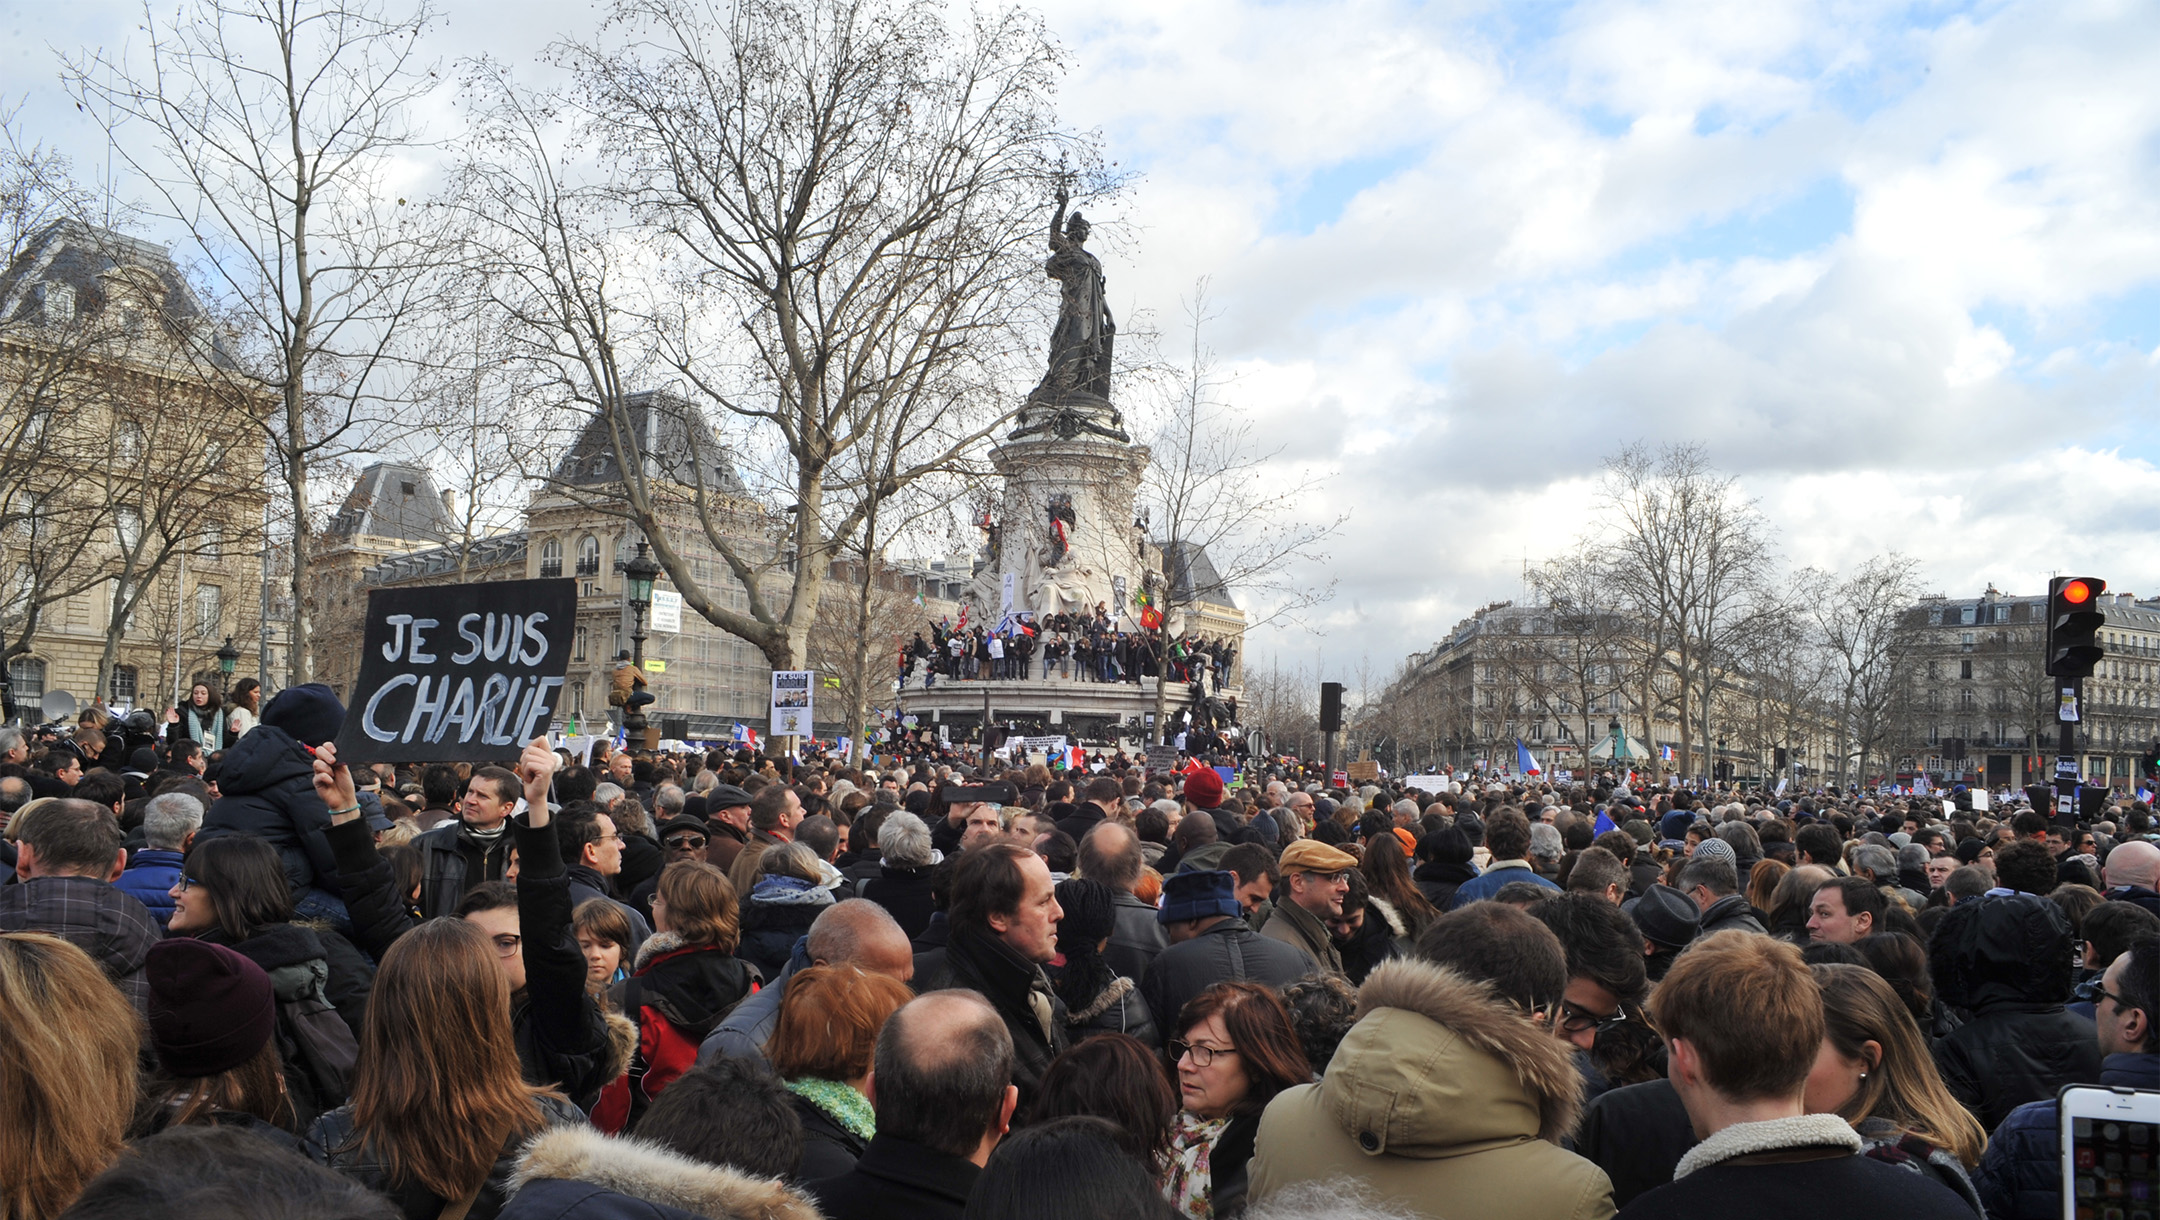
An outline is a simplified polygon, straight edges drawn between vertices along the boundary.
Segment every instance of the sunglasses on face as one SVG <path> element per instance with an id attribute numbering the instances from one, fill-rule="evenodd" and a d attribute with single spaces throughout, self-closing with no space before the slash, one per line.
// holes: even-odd
<path id="1" fill-rule="evenodd" d="M 707 842 L 706 837 L 699 835 L 679 835 L 669 837 L 666 841 L 666 845 L 671 848 L 696 850 L 704 847 Z"/>

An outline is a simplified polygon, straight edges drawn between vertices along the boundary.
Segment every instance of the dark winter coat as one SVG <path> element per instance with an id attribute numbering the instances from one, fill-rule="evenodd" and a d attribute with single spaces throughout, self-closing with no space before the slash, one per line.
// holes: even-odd
<path id="1" fill-rule="evenodd" d="M 851 1170 L 866 1149 L 868 1141 L 852 1132 L 834 1117 L 800 1094 L 791 1093 L 790 1098 L 803 1130 L 802 1152 L 797 1171 L 790 1180 L 800 1183 L 838 1176 Z"/>
<path id="2" fill-rule="evenodd" d="M 390 1199 L 408 1220 L 437 1220 L 449 1201 L 416 1183 L 396 1181 L 391 1175 L 384 1151 L 363 1139 L 356 1128 L 352 1109 L 348 1105 L 320 1117 L 309 1131 L 309 1141 L 322 1150 L 324 1164 Z M 524 1138 L 508 1139 L 469 1211 L 466 1220 L 492 1220 L 500 1214 L 513 1191 L 509 1181 L 518 1164 Z M 557 1098 L 542 1098 L 543 1115 L 550 1127 L 585 1126 L 584 1114 Z"/>
<path id="3" fill-rule="evenodd" d="M 1970 1013 L 1968 1021 L 1934 1045 L 1934 1058 L 1946 1086 L 1991 1132 L 2019 1105 L 2054 1096 L 2062 1085 L 2096 1081 L 2101 1066 L 2094 1025 L 2063 1008 L 2070 991 L 2072 934 L 2061 910 L 2044 898 L 2019 894 L 1960 903 L 1938 927 L 1929 947 L 1931 974 L 1943 1003 Z"/>
<path id="4" fill-rule="evenodd" d="M 660 846 L 647 835 L 625 831 L 620 834 L 623 841 L 620 869 L 612 883 L 613 896 L 626 899 L 643 884 L 656 878 L 664 863 L 664 855 Z"/>
<path id="5" fill-rule="evenodd" d="M 1014 1043 L 1013 1082 L 1019 1089 L 1019 1113 L 1024 1113 L 1035 1097 L 1048 1064 L 1067 1044 L 1065 1028 L 1067 1016 L 1063 1002 L 1056 998 L 1041 967 L 1020 957 L 995 937 L 970 927 L 955 927 L 948 946 L 916 956 L 913 985 L 918 994 L 950 988 L 963 988 L 979 992 L 1001 1016 Z M 1042 993 L 1051 1005 L 1051 1018 L 1046 1027 L 1038 1018 L 1030 993 Z"/>
<path id="6" fill-rule="evenodd" d="M 646 941 L 653 933 L 647 918 L 632 905 L 615 899 L 607 878 L 588 865 L 578 863 L 567 868 L 573 909 L 591 899 L 599 899 L 612 903 L 622 912 L 630 928 L 630 942 L 623 946 L 623 956 L 634 961 Z"/>
<path id="7" fill-rule="evenodd" d="M 605 1137 L 585 1126 L 557 1126 L 530 1142 L 508 1182 L 515 1195 L 499 1214 L 503 1220 L 818 1220 L 818 1213 L 802 1196 L 773 1180 L 757 1179 L 729 1167 L 691 1159 L 649 1141 Z"/>
<path id="8" fill-rule="evenodd" d="M 775 1026 L 788 984 L 795 973 L 812 966 L 806 938 L 795 946 L 787 968 L 783 973 L 737 1004 L 700 1044 L 698 1060 L 702 1064 L 717 1056 L 746 1059 L 761 1065 L 767 1064 L 763 1048 Z"/>
<path id="9" fill-rule="evenodd" d="M 1184 1032 L 1173 1027 L 1188 1000 L 1218 982 L 1252 980 L 1277 988 L 1320 970 L 1318 964 L 1304 950 L 1254 933 L 1242 919 L 1228 918 L 1216 923 L 1196 937 L 1163 950 L 1140 981 L 1140 993 L 1166 1037 L 1177 1037 Z"/>
<path id="10" fill-rule="evenodd" d="M 633 976 L 614 985 L 609 992 L 614 1006 L 640 1025 L 641 1035 L 649 1021 L 664 1021 L 692 1044 L 701 1043 L 734 1008 L 752 993 L 762 977 L 749 963 L 712 944 L 686 945 L 678 934 L 667 932 L 652 936 L 637 959 Z M 645 1039 L 641 1036 L 639 1051 L 629 1065 L 627 1129 L 631 1129 L 667 1081 L 654 1081 L 659 1087 L 647 1088 L 644 1054 Z"/>
<path id="11" fill-rule="evenodd" d="M 1755 918 L 1745 895 L 1736 893 L 1719 899 L 1702 912 L 1698 937 L 1706 937 L 1720 931 L 1737 930 L 1765 934 L 1767 929 Z"/>
<path id="12" fill-rule="evenodd" d="M 417 837 L 412 843 L 422 856 L 421 914 L 425 919 L 451 915 L 467 890 L 485 881 L 501 879 L 507 868 L 509 853 L 516 840 L 508 830 L 491 845 L 464 835 L 462 821 L 451 821 Z"/>
<path id="13" fill-rule="evenodd" d="M 1436 909 L 1443 911 L 1448 910 L 1456 891 L 1461 884 L 1477 876 L 1477 869 L 1470 862 L 1429 861 L 1418 865 L 1413 874 L 1413 881 L 1419 890 Z"/>
<path id="14" fill-rule="evenodd" d="M 832 890 L 793 878 L 768 875 L 759 879 L 741 910 L 741 943 L 737 954 L 757 966 L 763 977 L 774 977 L 784 971 L 796 942 L 805 935 L 816 918 L 835 904 Z"/>
<path id="15" fill-rule="evenodd" d="M 1989 1220 L 2059 1220 L 2062 1214 L 2059 1102 L 2052 1097 L 2018 1107 L 1995 1129 L 1982 1159 L 1971 1175 Z M 2160 1053 L 2107 1055 L 2097 1081 L 2098 1085 L 2149 1090 L 2160 1089 Z"/>
<path id="16" fill-rule="evenodd" d="M 1108 946 L 1103 955 L 1106 962 L 1117 973 L 1137 981 L 1145 976 L 1147 969 L 1169 944 L 1158 919 L 1158 909 L 1123 890 L 1113 894 L 1114 924 Z"/>
<path id="17" fill-rule="evenodd" d="M 858 884 L 862 897 L 885 908 L 911 940 L 920 935 L 927 926 L 935 909 L 931 895 L 933 867 L 903 868 L 881 864 L 875 876 Z"/>
<path id="18" fill-rule="evenodd" d="M 49 876 L 0 887 L 0 932 L 38 932 L 60 937 L 87 953 L 141 1012 L 146 1013 L 150 990 L 142 969 L 149 950 L 163 935 L 157 923 L 142 903 L 99 878 L 67 876 Z"/>
<path id="19" fill-rule="evenodd" d="M 1614 1206 L 1624 1207 L 1638 1196 L 1672 1181 L 1674 1167 L 1697 1142 L 1691 1120 L 1669 1080 L 1661 1079 L 1604 1091 L 1588 1104 L 1570 1147 L 1605 1171 L 1612 1182 Z"/>
<path id="20" fill-rule="evenodd" d="M 115 888 L 135 898 L 143 904 L 162 929 L 168 922 L 176 906 L 168 891 L 180 881 L 184 858 L 181 852 L 144 848 L 134 852 L 127 867 L 113 884 Z"/>
<path id="21" fill-rule="evenodd" d="M 269 842 L 279 853 L 295 896 L 312 887 L 339 894 L 334 856 L 324 835 L 330 824 L 330 811 L 313 788 L 313 757 L 303 745 L 281 728 L 260 724 L 225 751 L 218 782 L 219 795 L 206 812 L 196 840 L 236 834 L 254 835 Z"/>
<path id="22" fill-rule="evenodd" d="M 850 1173 L 810 1183 L 805 1188 L 828 1220 L 961 1220 L 968 1198 L 981 1171 L 971 1160 L 883 1134 L 874 1137 Z"/>
<path id="23" fill-rule="evenodd" d="M 1123 1033 L 1136 1038 L 1152 1048 L 1160 1048 L 1162 1040 L 1159 1028 L 1133 980 L 1121 976 L 1116 978 L 1085 1006 L 1068 1012 L 1067 1029 L 1070 1040 L 1076 1043 L 1088 1037 L 1106 1033 Z"/>
<path id="24" fill-rule="evenodd" d="M 1974 1220 L 1965 1200 L 1932 1178 L 1853 1152 L 1861 1140 L 1851 1129 L 1829 1114 L 1739 1124 L 1719 1131 L 1683 1158 L 1673 1182 L 1645 1193 L 1619 1212 L 1621 1220 L 1700 1220 L 1704 1217 L 1743 1216 L 1765 1220 L 1871 1220 L 1893 1216 L 1906 1220 Z M 1785 1140 L 1779 1133 L 1819 1129 L 1844 1136 L 1841 1142 Z"/>
<path id="25" fill-rule="evenodd" d="M 374 965 L 344 937 L 326 927 L 286 922 L 260 928 L 244 940 L 234 941 L 214 926 L 196 938 L 226 947 L 252 960 L 270 976 L 277 1000 L 282 1004 L 318 997 L 335 1009 L 358 1045 L 374 974 Z M 288 1060 L 284 1065 L 287 1087 L 301 1125 L 344 1103 L 345 1096 L 328 1096 L 316 1086 L 305 1063 Z M 281 1008 L 279 1015 L 280 1042 L 291 1044 L 297 1037 Z"/>

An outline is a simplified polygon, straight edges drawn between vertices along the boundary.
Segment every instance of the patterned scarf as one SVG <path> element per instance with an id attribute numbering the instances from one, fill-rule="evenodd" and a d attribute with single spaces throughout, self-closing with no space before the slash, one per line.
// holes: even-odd
<path id="1" fill-rule="evenodd" d="M 853 1087 L 841 1082 L 804 1077 L 786 1082 L 786 1087 L 792 1092 L 806 1099 L 854 1135 L 867 1141 L 875 1136 L 874 1110 L 867 1098 Z"/>

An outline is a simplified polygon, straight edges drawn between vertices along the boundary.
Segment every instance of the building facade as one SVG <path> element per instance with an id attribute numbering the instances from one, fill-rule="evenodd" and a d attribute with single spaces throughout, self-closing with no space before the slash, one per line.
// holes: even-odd
<path id="1" fill-rule="evenodd" d="M 64 220 L 32 234 L 0 276 L 0 621 L 10 696 L 20 715 L 35 718 L 48 691 L 123 706 L 168 707 L 197 679 L 221 689 L 238 677 L 256 676 L 264 652 L 261 596 L 268 567 L 262 418 L 270 399 L 232 358 L 207 312 L 166 249 L 108 230 Z M 228 644 L 239 653 L 232 676 L 221 673 L 218 658 Z"/>

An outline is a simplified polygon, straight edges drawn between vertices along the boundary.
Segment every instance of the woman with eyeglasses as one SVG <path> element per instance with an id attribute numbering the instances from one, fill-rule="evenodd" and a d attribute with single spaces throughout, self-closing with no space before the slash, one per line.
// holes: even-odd
<path id="1" fill-rule="evenodd" d="M 1932 1177 L 1981 1212 L 1980 1200 L 1967 1171 L 1978 1164 L 1988 1139 L 1978 1120 L 1951 1095 L 1937 1071 L 1927 1043 L 1906 1005 L 1887 981 L 1864 965 L 1818 965 L 1810 967 L 1822 991 L 1827 1032 L 1805 1087 L 1808 1113 L 1834 1114 L 1850 1123 L 1862 1138 L 1861 1153 Z"/>
<path id="2" fill-rule="evenodd" d="M 1243 1210 L 1249 1166 L 1262 1112 L 1282 1089 L 1311 1082 L 1312 1072 L 1288 1011 L 1274 991 L 1259 983 L 1216 983 L 1187 1002 L 1177 1018 L 1178 1038 L 1167 1045 L 1182 1104 L 1173 1134 L 1169 1169 L 1163 1187 L 1165 1197 L 1189 1220 L 1236 1215 Z"/>
<path id="3" fill-rule="evenodd" d="M 607 1085 L 592 1112 L 594 1125 L 612 1133 L 633 1127 L 651 1101 L 694 1063 L 697 1049 L 716 1024 L 763 980 L 754 966 L 734 954 L 741 938 L 737 896 L 724 871 L 709 863 L 681 859 L 662 869 L 652 902 L 656 932 L 640 947 L 631 976 L 609 988 L 611 1005 L 639 1025 L 638 1045 L 626 1070 Z"/>
<path id="4" fill-rule="evenodd" d="M 276 1043 L 283 1060 L 287 1088 L 301 1125 L 344 1102 L 375 970 L 364 956 L 340 934 L 320 925 L 293 922 L 292 890 L 279 852 L 264 839 L 243 835 L 229 835 L 198 841 L 184 863 L 182 878 L 169 891 L 175 909 L 167 924 L 169 936 L 194 938 L 230 948 L 269 974 L 278 1001 Z"/>

